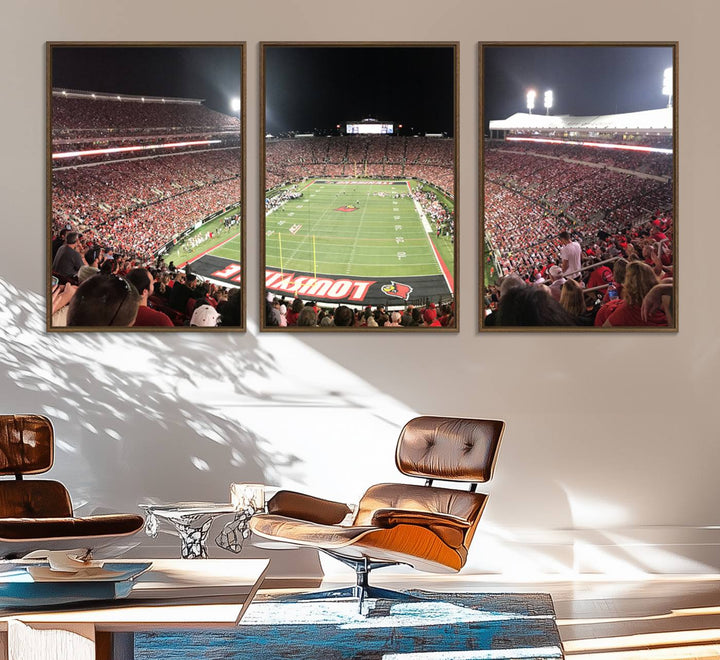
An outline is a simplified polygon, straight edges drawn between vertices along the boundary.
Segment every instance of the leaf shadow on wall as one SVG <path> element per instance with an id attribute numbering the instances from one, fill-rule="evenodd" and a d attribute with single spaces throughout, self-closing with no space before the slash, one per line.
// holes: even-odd
<path id="1" fill-rule="evenodd" d="M 278 370 L 272 355 L 260 349 L 253 335 L 207 335 L 186 333 L 177 335 L 142 333 L 45 333 L 44 302 L 40 295 L 20 290 L 0 278 L 0 358 L 5 366 L 0 375 L 4 413 L 37 413 L 47 415 L 55 425 L 56 459 L 50 477 L 66 483 L 77 509 L 87 502 L 93 510 L 137 510 L 138 502 L 188 500 L 211 497 L 219 501 L 229 501 L 229 483 L 241 481 L 270 483 L 279 466 L 294 464 L 297 457 L 275 448 L 238 422 L 224 418 L 214 400 L 220 392 L 223 397 L 263 397 L 244 385 L 244 376 L 266 377 Z"/>

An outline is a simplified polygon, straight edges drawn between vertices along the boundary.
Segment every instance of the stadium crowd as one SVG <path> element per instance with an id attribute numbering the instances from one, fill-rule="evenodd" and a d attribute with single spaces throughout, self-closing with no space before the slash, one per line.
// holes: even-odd
<path id="1" fill-rule="evenodd" d="M 53 169 L 52 188 L 53 231 L 69 226 L 87 233 L 99 244 L 112 246 L 132 256 L 148 259 L 178 234 L 205 217 L 240 202 L 242 190 L 239 149 L 129 160 L 80 168 Z"/>
<path id="2" fill-rule="evenodd" d="M 547 156 L 593 163 L 657 176 L 672 177 L 672 154 L 615 149 L 592 148 L 587 146 L 567 144 L 525 143 L 513 142 L 510 148 L 514 151 L 523 152 L 533 156 Z M 670 148 L 673 144 L 667 145 L 663 141 L 663 146 Z M 608 143 L 616 143 L 608 139 Z"/>
<path id="3" fill-rule="evenodd" d="M 95 134 L 101 134 L 105 131 L 115 134 L 130 129 L 154 129 L 173 130 L 230 128 L 240 130 L 241 122 L 238 117 L 217 112 L 199 103 L 180 103 L 170 100 L 166 102 L 133 100 L 78 98 L 53 94 L 52 101 L 52 121 L 53 137 L 79 131 L 91 131 Z"/>
<path id="4" fill-rule="evenodd" d="M 572 146 L 573 160 L 567 160 L 568 150 L 565 146 L 541 145 L 519 149 L 505 144 L 486 147 L 485 164 L 485 238 L 490 252 L 487 265 L 496 282 L 485 293 L 486 325 L 553 325 L 638 326 L 671 324 L 673 253 L 672 181 L 645 175 L 660 162 L 654 155 L 609 151 L 599 166 L 594 148 L 580 153 Z M 641 313 L 645 297 L 653 301 L 648 313 Z M 652 167 L 642 166 L 639 156 L 653 161 Z M 664 169 L 672 167 L 672 157 L 665 155 Z M 587 153 L 592 164 L 577 161 Z M 636 174 L 626 169 L 640 165 Z"/>
<path id="5" fill-rule="evenodd" d="M 87 233 L 82 235 L 75 231 L 64 229 L 52 238 L 53 253 L 52 272 L 59 282 L 53 286 L 53 327 L 78 326 L 144 326 L 163 327 L 190 326 L 241 326 L 241 289 L 220 286 L 196 276 L 189 267 L 182 271 L 160 258 L 150 262 L 127 258 L 94 243 Z M 197 311 L 208 305 L 212 310 Z"/>
<path id="6" fill-rule="evenodd" d="M 633 226 L 655 215 L 669 216 L 672 205 L 672 184 L 606 168 L 547 158 L 517 152 L 494 148 L 486 149 L 485 190 L 485 226 L 486 238 L 504 274 L 525 268 L 539 261 L 551 261 L 558 248 L 557 234 L 564 229 L 570 229 L 587 243 L 591 237 L 601 231 L 621 238 Z"/>
<path id="7" fill-rule="evenodd" d="M 553 257 L 539 258 L 518 270 L 508 270 L 485 292 L 486 325 L 521 325 L 538 326 L 553 325 L 610 327 L 615 326 L 672 326 L 673 264 L 673 226 L 671 217 L 653 217 L 650 221 L 630 228 L 626 233 L 612 236 L 600 232 L 596 238 L 584 240 L 578 235 L 563 230 L 558 236 L 559 248 Z"/>
<path id="8" fill-rule="evenodd" d="M 391 136 L 340 136 L 336 137 L 301 137 L 289 139 L 266 139 L 266 189 L 271 190 L 279 185 L 309 177 L 357 177 L 380 178 L 407 177 L 426 181 L 452 195 L 454 191 L 454 140 L 439 138 Z"/>
<path id="9" fill-rule="evenodd" d="M 363 308 L 354 308 L 344 305 L 333 307 L 318 305 L 316 301 L 297 298 L 288 299 L 276 296 L 268 291 L 266 299 L 265 325 L 269 327 L 307 327 L 318 328 L 333 327 L 356 328 L 420 328 L 435 327 L 454 328 L 456 323 L 454 302 L 443 304 L 428 303 L 422 306 L 408 305 L 401 311 L 397 310 L 390 311 L 383 305 L 372 306 L 368 305 Z"/>
<path id="10" fill-rule="evenodd" d="M 412 199 L 418 204 L 427 218 L 433 223 L 437 236 L 445 235 L 450 237 L 453 242 L 455 234 L 454 212 L 446 208 L 440 201 L 435 193 L 422 187 L 415 189 L 412 195 Z"/>

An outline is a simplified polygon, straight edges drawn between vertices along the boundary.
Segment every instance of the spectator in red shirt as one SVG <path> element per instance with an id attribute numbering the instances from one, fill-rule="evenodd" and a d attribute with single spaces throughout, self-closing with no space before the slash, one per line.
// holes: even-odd
<path id="1" fill-rule="evenodd" d="M 130 283 L 134 285 L 141 297 L 137 316 L 133 326 L 156 327 L 175 327 L 172 321 L 165 313 L 153 309 L 148 306 L 148 298 L 154 293 L 154 281 L 149 271 L 143 268 L 135 268 L 129 272 L 126 278 Z"/>
<path id="2" fill-rule="evenodd" d="M 303 301 L 299 298 L 294 298 L 291 308 L 287 312 L 286 316 L 287 322 L 287 326 L 289 327 L 298 325 L 298 318 L 299 314 L 304 307 Z"/>
<path id="3" fill-rule="evenodd" d="M 619 299 L 622 297 L 622 290 L 624 283 L 627 264 L 628 262 L 622 258 L 616 261 L 613 267 L 613 285 L 607 288 L 602 302 L 604 304 L 612 300 Z"/>
<path id="4" fill-rule="evenodd" d="M 430 303 L 430 305 L 423 311 L 422 316 L 425 326 L 426 327 L 442 327 L 440 322 L 437 318 L 437 311 L 435 307 L 434 303 Z"/>
<path id="5" fill-rule="evenodd" d="M 667 318 L 663 311 L 657 311 L 643 319 L 641 311 L 644 297 L 658 284 L 657 278 L 651 267 L 640 261 L 633 261 L 628 264 L 626 271 L 625 283 L 623 289 L 622 300 L 604 322 L 602 327 L 622 327 L 667 326 Z"/>
<path id="6" fill-rule="evenodd" d="M 597 287 L 609 284 L 613 282 L 613 272 L 607 265 L 603 264 L 594 269 L 591 274 L 586 285 L 588 289 Z"/>

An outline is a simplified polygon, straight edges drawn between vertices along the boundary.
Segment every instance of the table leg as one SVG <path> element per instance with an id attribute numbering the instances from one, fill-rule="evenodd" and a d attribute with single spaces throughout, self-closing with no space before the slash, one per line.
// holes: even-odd
<path id="1" fill-rule="evenodd" d="M 32 660 L 40 658 L 58 660 L 96 660 L 96 650 L 94 625 L 86 623 L 46 624 L 28 624 L 11 618 L 8 622 L 8 660 Z"/>
<path id="2" fill-rule="evenodd" d="M 134 633 L 130 632 L 118 632 L 96 631 L 96 660 L 134 660 Z"/>
<path id="3" fill-rule="evenodd" d="M 158 532 L 158 522 L 156 517 L 154 513 L 150 510 L 147 511 L 145 526 L 145 531 L 146 535 L 156 539 Z"/>
<path id="4" fill-rule="evenodd" d="M 172 524 L 174 525 L 180 537 L 181 545 L 181 558 L 186 559 L 207 558 L 207 540 L 212 520 L 212 516 L 199 526 L 195 525 L 197 518 L 188 519 L 180 518 L 175 518 L 171 519 Z"/>
<path id="5" fill-rule="evenodd" d="M 244 540 L 248 538 L 250 534 L 249 524 L 250 518 L 257 512 L 252 506 L 247 508 L 237 513 L 234 518 L 225 525 L 215 541 L 219 547 L 237 554 L 242 551 Z"/>

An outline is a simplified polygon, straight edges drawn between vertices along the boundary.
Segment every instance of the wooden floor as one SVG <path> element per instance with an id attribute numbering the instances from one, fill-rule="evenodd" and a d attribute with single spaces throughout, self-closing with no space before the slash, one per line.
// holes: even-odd
<path id="1" fill-rule="evenodd" d="M 409 587 L 440 591 L 535 592 L 550 593 L 554 601 L 558 626 L 566 657 L 576 660 L 660 660 L 720 658 L 720 575 L 698 576 L 650 576 L 644 580 L 612 581 L 592 576 L 572 581 L 501 582 L 492 576 L 459 576 L 441 577 L 415 574 L 404 576 L 383 576 L 380 571 L 371 575 L 371 583 L 381 587 L 401 589 Z M 338 583 L 334 580 L 323 582 L 322 589 L 335 587 Z"/>

